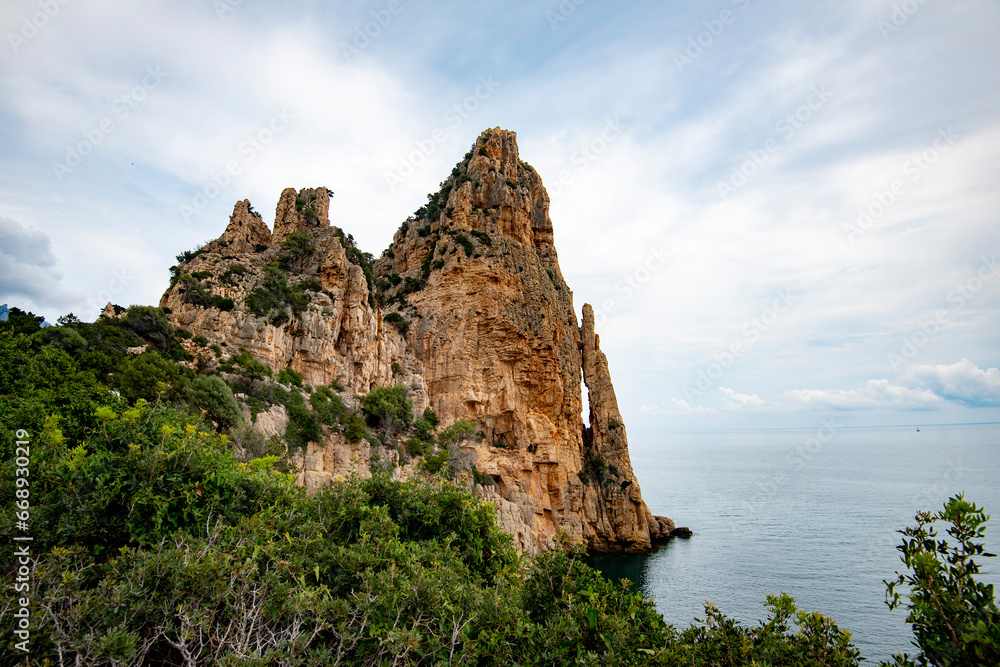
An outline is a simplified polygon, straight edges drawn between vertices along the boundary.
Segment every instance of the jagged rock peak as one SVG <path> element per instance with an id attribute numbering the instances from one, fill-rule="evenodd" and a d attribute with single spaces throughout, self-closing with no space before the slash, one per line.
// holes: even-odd
<path id="1" fill-rule="evenodd" d="M 493 234 L 500 234 L 525 245 L 546 248 L 553 246 L 552 225 L 549 216 L 549 197 L 537 172 L 527 163 L 520 159 L 515 133 L 497 127 L 483 132 L 463 159 L 442 183 L 440 191 L 428 195 L 428 203 L 416 211 L 396 235 L 394 243 L 406 239 L 408 230 L 429 225 L 432 233 L 444 227 Z"/>
<path id="2" fill-rule="evenodd" d="M 273 234 L 273 243 L 280 243 L 291 233 L 317 227 L 330 226 L 329 209 L 331 191 L 324 187 L 300 189 L 297 193 L 294 188 L 286 188 L 282 193 L 277 204 Z"/>
<path id="3" fill-rule="evenodd" d="M 256 246 L 262 245 L 266 246 L 270 244 L 271 233 L 259 214 L 253 210 L 249 200 L 245 199 L 236 203 L 228 225 L 219 240 L 225 242 L 232 252 L 239 253 L 252 252 Z"/>

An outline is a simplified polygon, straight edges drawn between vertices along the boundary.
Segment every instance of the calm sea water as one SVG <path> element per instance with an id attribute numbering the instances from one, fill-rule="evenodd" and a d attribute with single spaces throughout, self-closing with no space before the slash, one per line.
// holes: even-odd
<path id="1" fill-rule="evenodd" d="M 949 496 L 961 492 L 996 517 L 987 528 L 987 551 L 1000 554 L 1000 424 L 908 427 L 749 431 L 630 432 L 631 460 L 645 500 L 654 514 L 668 516 L 696 533 L 690 540 L 675 540 L 650 555 L 597 558 L 594 563 L 608 575 L 629 578 L 651 596 L 668 622 L 682 628 L 703 617 L 705 599 L 744 623 L 754 623 L 768 616 L 763 604 L 767 595 L 784 591 L 796 598 L 799 608 L 833 617 L 842 629 L 849 630 L 863 656 L 875 662 L 903 649 L 913 655 L 912 635 L 903 610 L 890 611 L 884 603 L 884 580 L 903 568 L 895 548 L 901 537 L 895 531 L 912 524 L 917 509 L 938 510 Z M 983 559 L 986 581 L 1000 585 L 1000 559 Z"/>

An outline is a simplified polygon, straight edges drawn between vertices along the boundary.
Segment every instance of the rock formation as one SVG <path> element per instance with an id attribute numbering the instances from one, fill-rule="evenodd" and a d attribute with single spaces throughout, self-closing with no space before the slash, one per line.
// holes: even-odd
<path id="1" fill-rule="evenodd" d="M 225 349 L 216 360 L 197 352 L 205 365 L 223 362 L 242 348 L 275 371 L 290 366 L 311 386 L 338 384 L 349 407 L 373 387 L 401 383 L 408 387 L 417 416 L 429 405 L 440 417 L 442 429 L 463 418 L 477 425 L 479 434 L 459 444 L 477 472 L 476 492 L 497 504 L 499 524 L 530 552 L 550 548 L 560 536 L 599 552 L 641 552 L 674 530 L 671 520 L 650 515 L 630 465 L 625 429 L 589 305 L 584 305 L 582 326 L 577 322 L 572 295 L 560 271 L 548 212 L 549 198 L 536 171 L 519 158 L 515 134 L 498 128 L 484 132 L 434 195 L 398 229 L 390 246 L 378 260 L 356 249 L 351 237 L 329 224 L 329 191 L 324 188 L 283 191 L 271 233 L 246 201 L 238 202 L 225 233 L 179 267 L 161 302 L 174 324 Z M 314 487 L 353 471 L 364 475 L 377 462 L 403 463 L 393 474 L 414 475 L 420 465 L 393 443 L 349 443 L 342 434 L 328 432 L 297 454 L 301 483 Z M 589 427 L 583 423 L 581 376 L 589 391 Z M 267 428 L 274 430 L 275 416 L 262 412 Z"/>

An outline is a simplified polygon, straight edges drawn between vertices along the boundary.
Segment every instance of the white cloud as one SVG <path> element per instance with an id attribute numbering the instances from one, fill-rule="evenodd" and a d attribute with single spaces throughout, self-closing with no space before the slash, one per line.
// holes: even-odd
<path id="1" fill-rule="evenodd" d="M 950 365 L 915 365 L 903 376 L 903 382 L 909 386 L 932 392 L 939 396 L 971 406 L 1000 406 L 1000 372 L 997 368 L 981 369 L 964 357 L 961 361 Z"/>
<path id="2" fill-rule="evenodd" d="M 946 401 L 931 391 L 894 385 L 883 379 L 872 379 L 863 387 L 850 390 L 831 389 L 827 390 L 792 390 L 785 392 L 785 396 L 791 399 L 793 406 L 845 410 L 886 409 L 907 410 L 920 410 L 944 407 Z"/>
<path id="3" fill-rule="evenodd" d="M 759 408 L 763 407 L 767 404 L 763 399 L 754 394 L 749 394 L 737 393 L 732 389 L 720 386 L 719 391 L 725 397 L 725 407 L 728 409 Z"/>

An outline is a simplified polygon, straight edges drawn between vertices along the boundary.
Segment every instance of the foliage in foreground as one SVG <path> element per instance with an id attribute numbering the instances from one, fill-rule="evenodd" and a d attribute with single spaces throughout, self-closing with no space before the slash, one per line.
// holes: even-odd
<path id="1" fill-rule="evenodd" d="M 917 525 L 900 531 L 905 537 L 898 548 L 909 573 L 887 581 L 887 604 L 893 609 L 905 605 L 908 610 L 907 622 L 912 625 L 919 653 L 915 661 L 904 655 L 894 656 L 895 665 L 1000 665 L 1000 615 L 995 602 L 993 585 L 986 585 L 976 579 L 981 570 L 974 557 L 996 557 L 985 551 L 982 542 L 988 517 L 983 510 L 960 495 L 949 499 L 938 513 L 920 512 L 915 517 Z M 939 521 L 946 522 L 948 539 L 938 534 L 933 524 Z M 909 591 L 904 596 L 897 589 Z"/>
<path id="2" fill-rule="evenodd" d="M 31 442 L 30 508 L 33 543 L 31 664 L 142 665 L 312 665 L 451 664 L 488 665 L 857 665 L 859 653 L 831 619 L 799 611 L 787 594 L 767 598 L 768 620 L 746 627 L 707 604 L 705 620 L 680 632 L 664 622 L 651 601 L 624 583 L 612 583 L 584 563 L 585 552 L 570 547 L 523 559 L 496 525 L 493 507 L 443 479 L 394 482 L 386 475 L 351 480 L 309 496 L 275 468 L 275 456 L 240 464 L 223 429 L 237 420 L 229 388 L 214 376 L 186 375 L 152 351 L 129 358 L 121 350 L 143 336 L 164 334 L 161 350 L 175 347 L 156 312 L 141 311 L 129 327 L 106 323 L 37 329 L 27 320 L 0 328 L 0 485 L 6 498 L 15 497 L 15 430 L 27 429 Z M 904 561 L 915 575 L 898 579 L 912 588 L 909 605 L 923 664 L 970 664 L 971 657 L 995 656 L 997 618 L 992 589 L 974 581 L 985 515 L 960 499 L 905 533 Z M 409 419 L 404 392 L 389 387 L 369 398 L 365 416 L 389 429 L 404 426 Z M 323 424 L 350 417 L 336 394 L 323 388 L 310 397 L 311 413 Z M 429 410 L 416 423 L 415 447 L 432 448 L 437 416 Z M 931 519 L 948 520 L 963 552 L 934 542 Z M 1 664 L 15 664 L 13 624 L 0 626 Z M 442 456 L 459 438 L 472 436 L 473 424 L 459 424 L 441 433 Z M 0 517 L 3 534 L 16 535 L 12 512 Z M 8 591 L 16 577 L 12 559 L 2 569 Z M 0 610 L 9 619 L 16 602 L 7 595 Z M 169 404 L 162 393 L 169 381 L 173 393 Z M 909 657 L 896 657 L 897 664 L 915 664 Z"/>

